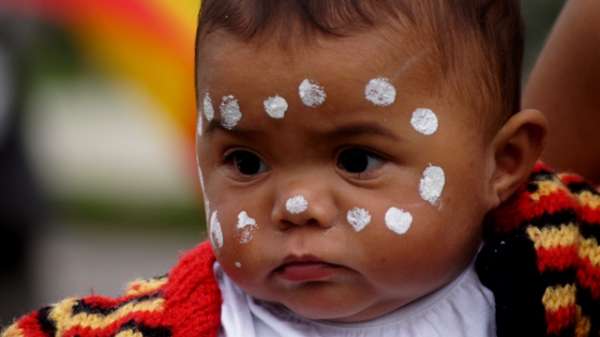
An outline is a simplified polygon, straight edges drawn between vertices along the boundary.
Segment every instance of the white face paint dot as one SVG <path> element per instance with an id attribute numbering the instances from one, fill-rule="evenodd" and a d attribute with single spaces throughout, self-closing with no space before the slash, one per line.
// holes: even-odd
<path id="1" fill-rule="evenodd" d="M 270 97 L 264 101 L 264 107 L 267 114 L 272 118 L 277 119 L 283 119 L 288 108 L 288 104 L 286 100 L 279 96 L 273 96 L 275 97 Z"/>
<path id="2" fill-rule="evenodd" d="M 305 79 L 299 86 L 299 95 L 302 101 L 306 106 L 311 107 L 317 107 L 321 105 L 325 102 L 327 96 L 324 88 L 317 83 L 309 79 Z"/>
<path id="3" fill-rule="evenodd" d="M 370 214 L 366 209 L 358 208 L 354 208 L 349 210 L 347 214 L 347 220 L 349 224 L 353 227 L 356 232 L 360 232 L 370 223 L 372 218 Z"/>
<path id="4" fill-rule="evenodd" d="M 435 205 L 439 200 L 443 192 L 445 186 L 446 180 L 444 170 L 440 167 L 430 165 L 424 170 L 423 175 L 420 181 L 419 192 L 421 197 L 426 201 L 433 205 Z"/>
<path id="5" fill-rule="evenodd" d="M 204 115 L 207 120 L 209 122 L 213 120 L 214 116 L 214 109 L 213 105 L 212 100 L 208 92 L 206 92 L 206 93 L 203 100 L 203 109 Z"/>
<path id="6" fill-rule="evenodd" d="M 218 216 L 216 211 L 212 213 L 210 221 L 210 240 L 213 246 L 217 250 L 222 248 L 224 243 L 223 235 L 221 225 L 218 219 Z"/>
<path id="7" fill-rule="evenodd" d="M 289 213 L 294 214 L 299 214 L 305 212 L 308 208 L 308 201 L 302 195 L 298 195 L 287 200 L 286 203 L 286 208 Z"/>
<path id="8" fill-rule="evenodd" d="M 385 221 L 386 225 L 390 230 L 399 235 L 405 234 L 411 227 L 413 220 L 412 216 L 409 212 L 393 207 L 386 212 L 385 217 Z"/>
<path id="9" fill-rule="evenodd" d="M 415 130 L 418 132 L 428 136 L 433 135 L 438 129 L 439 124 L 438 119 L 436 115 L 432 110 L 428 109 L 418 109 L 413 112 L 411 123 Z"/>
<path id="10" fill-rule="evenodd" d="M 242 264 L 239 262 L 235 262 L 234 264 L 236 268 L 240 269 L 242 268 Z"/>
<path id="11" fill-rule="evenodd" d="M 396 90 L 394 86 L 390 83 L 388 79 L 384 78 L 377 78 L 369 81 L 365 89 L 365 95 L 366 99 L 375 105 L 384 107 L 392 105 L 395 101 L 396 97 Z"/>
<path id="12" fill-rule="evenodd" d="M 233 95 L 223 96 L 220 106 L 221 118 L 221 125 L 225 128 L 230 130 L 234 128 L 239 122 L 242 118 L 242 113 L 241 113 L 239 104 L 236 98 Z"/>
<path id="13" fill-rule="evenodd" d="M 240 235 L 240 244 L 246 244 L 252 240 L 252 234 L 258 227 L 256 221 L 252 218 L 248 216 L 247 212 L 243 211 L 239 213 L 238 218 L 237 228 Z"/>

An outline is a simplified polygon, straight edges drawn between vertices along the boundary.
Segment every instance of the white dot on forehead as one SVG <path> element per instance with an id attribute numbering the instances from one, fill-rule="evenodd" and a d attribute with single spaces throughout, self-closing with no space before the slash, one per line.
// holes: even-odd
<path id="1" fill-rule="evenodd" d="M 206 93 L 203 100 L 203 112 L 205 117 L 209 122 L 213 120 L 214 116 L 214 109 L 213 105 L 212 100 L 209 93 L 207 91 Z"/>
<path id="2" fill-rule="evenodd" d="M 235 264 L 234 264 L 236 268 L 240 269 L 242 268 L 242 264 L 239 262 L 235 262 Z"/>
<path id="3" fill-rule="evenodd" d="M 253 236 L 253 233 L 258 227 L 255 219 L 251 218 L 244 210 L 238 214 L 238 219 L 237 228 L 240 235 L 240 243 L 245 244 L 251 241 Z"/>
<path id="4" fill-rule="evenodd" d="M 233 95 L 223 96 L 220 106 L 221 118 L 221 125 L 225 128 L 230 130 L 234 128 L 239 122 L 242 118 L 242 113 L 241 113 L 239 104 L 236 98 Z"/>
<path id="5" fill-rule="evenodd" d="M 212 213 L 210 220 L 210 230 L 209 228 L 210 236 L 210 240 L 214 248 L 219 249 L 223 247 L 224 241 L 221 225 L 218 219 L 218 215 L 216 211 Z"/>
<path id="6" fill-rule="evenodd" d="M 419 192 L 422 198 L 426 201 L 433 205 L 435 205 L 439 200 L 443 192 L 445 186 L 446 180 L 445 174 L 444 170 L 440 167 L 431 165 L 424 170 L 422 177 L 420 181 Z"/>
<path id="7" fill-rule="evenodd" d="M 385 217 L 385 222 L 387 227 L 393 232 L 399 235 L 404 235 L 411 227 L 413 220 L 412 215 L 408 212 L 404 210 L 398 208 L 392 207 L 386 212 Z"/>
<path id="8" fill-rule="evenodd" d="M 384 78 L 377 78 L 369 81 L 365 88 L 365 98 L 372 103 L 377 106 L 381 106 L 383 107 L 392 105 L 395 101 L 396 97 L 396 90 L 394 86 L 390 83 L 388 79 Z"/>
<path id="9" fill-rule="evenodd" d="M 438 129 L 439 124 L 437 115 L 433 111 L 429 109 L 418 109 L 413 112 L 411 123 L 415 130 L 418 132 L 428 136 L 433 135 Z"/>
<path id="10" fill-rule="evenodd" d="M 288 108 L 288 104 L 286 100 L 279 96 L 273 96 L 275 97 L 270 97 L 264 101 L 264 107 L 267 114 L 271 117 L 275 119 L 283 119 Z"/>
<path id="11" fill-rule="evenodd" d="M 291 198 L 286 201 L 286 208 L 289 213 L 294 214 L 299 214 L 305 212 L 308 208 L 308 201 L 302 195 L 298 195 Z"/>
<path id="12" fill-rule="evenodd" d="M 353 227 L 356 232 L 360 232 L 370 223 L 372 218 L 370 213 L 366 209 L 360 208 L 354 208 L 349 210 L 347 214 L 347 220 L 349 224 Z"/>
<path id="13" fill-rule="evenodd" d="M 311 107 L 317 107 L 321 105 L 325 102 L 327 96 L 324 88 L 317 83 L 309 79 L 305 79 L 299 86 L 299 95 L 304 105 Z"/>

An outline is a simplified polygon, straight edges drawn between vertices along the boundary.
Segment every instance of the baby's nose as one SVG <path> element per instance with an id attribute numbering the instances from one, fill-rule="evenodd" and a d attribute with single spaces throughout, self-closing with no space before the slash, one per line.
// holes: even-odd
<path id="1" fill-rule="evenodd" d="M 334 199 L 324 186 L 313 186 L 304 185 L 303 188 L 290 188 L 280 193 L 275 202 L 272 213 L 272 222 L 278 224 L 280 229 L 285 230 L 298 226 L 311 226 L 325 228 L 330 228 L 334 224 L 337 217 L 337 209 Z"/>

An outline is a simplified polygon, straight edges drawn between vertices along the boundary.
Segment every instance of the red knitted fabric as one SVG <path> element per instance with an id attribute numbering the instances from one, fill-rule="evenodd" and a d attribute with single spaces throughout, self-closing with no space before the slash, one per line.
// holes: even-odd
<path id="1" fill-rule="evenodd" d="M 153 337 L 217 337 L 220 326 L 221 295 L 213 273 L 214 255 L 208 242 L 204 242 L 183 256 L 173 270 L 165 277 L 133 282 L 124 296 L 116 299 L 98 296 L 90 296 L 79 299 L 66 299 L 52 306 L 41 309 L 23 317 L 3 332 L 2 337 L 124 337 L 128 336 Z"/>

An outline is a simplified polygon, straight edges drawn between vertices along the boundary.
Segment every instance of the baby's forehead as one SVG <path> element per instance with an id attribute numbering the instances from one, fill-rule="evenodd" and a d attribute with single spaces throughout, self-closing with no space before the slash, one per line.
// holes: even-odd
<path id="1" fill-rule="evenodd" d="M 285 97 L 297 96 L 303 82 L 305 89 L 311 88 L 311 83 L 326 88 L 330 101 L 342 99 L 347 102 L 358 103 L 353 101 L 363 98 L 366 85 L 373 80 L 382 79 L 376 82 L 381 84 L 390 83 L 404 96 L 433 92 L 432 88 L 437 85 L 437 75 L 425 69 L 427 53 L 420 50 L 402 55 L 395 53 L 393 58 L 389 52 L 389 46 L 366 35 L 362 35 L 346 39 L 328 40 L 317 46 L 310 46 L 304 49 L 285 50 L 276 45 L 259 45 L 223 38 L 210 42 L 201 53 L 198 64 L 198 95 L 201 99 L 207 91 L 218 97 L 233 95 L 246 104 L 247 97 L 254 101 L 259 97 L 269 97 L 277 95 Z"/>
<path id="2" fill-rule="evenodd" d="M 263 122 L 276 128 L 296 123 L 298 119 L 277 117 L 285 114 L 302 115 L 311 123 L 344 123 L 349 120 L 359 121 L 400 122 L 397 117 L 401 115 L 404 126 L 416 109 L 429 109 L 436 112 L 446 110 L 439 107 L 443 104 L 460 105 L 453 90 L 446 89 L 442 77 L 432 65 L 430 50 L 408 47 L 390 54 L 390 43 L 368 34 L 343 39 L 328 39 L 317 45 L 298 49 L 286 50 L 277 45 L 241 42 L 226 35 L 207 42 L 199 57 L 199 69 L 198 93 L 200 110 L 206 107 L 206 97 L 210 99 L 220 125 L 236 124 L 251 129 L 261 128 Z M 472 110 L 462 104 L 461 113 Z"/>
<path id="3" fill-rule="evenodd" d="M 298 38 L 284 45 L 279 44 L 276 40 L 258 41 L 241 41 L 228 33 L 218 32 L 210 35 L 200 42 L 197 69 L 199 84 L 203 85 L 206 81 L 215 84 L 233 82 L 237 84 L 251 81 L 263 87 L 271 83 L 287 79 L 295 80 L 305 77 L 319 77 L 322 82 L 330 81 L 348 82 L 363 81 L 366 74 L 371 77 L 376 74 L 391 78 L 397 77 L 411 69 L 422 68 L 431 64 L 426 59 L 430 57 L 431 51 L 420 47 L 414 47 L 411 39 L 403 37 L 397 33 L 370 30 L 361 34 L 336 38 L 325 38 L 308 42 Z"/>

